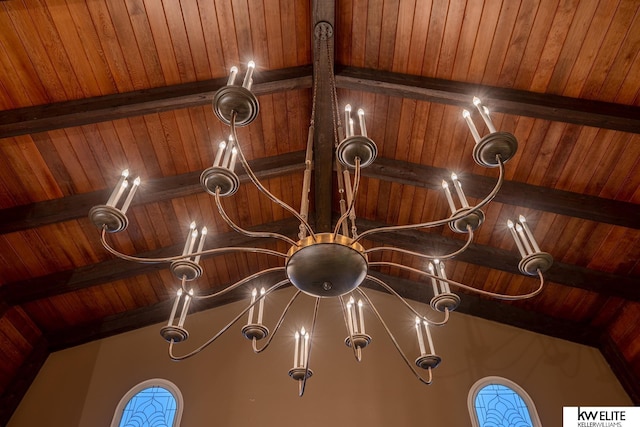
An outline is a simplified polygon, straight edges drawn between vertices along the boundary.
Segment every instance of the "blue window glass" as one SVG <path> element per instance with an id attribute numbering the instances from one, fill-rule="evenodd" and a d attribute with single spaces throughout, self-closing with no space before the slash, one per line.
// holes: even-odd
<path id="1" fill-rule="evenodd" d="M 479 427 L 533 427 L 533 423 L 528 409 L 526 404 L 520 395 L 512 389 L 504 385 L 498 384 L 489 384 L 480 389 L 475 397 L 474 406 L 478 421 Z"/>
<path id="2" fill-rule="evenodd" d="M 176 399 L 170 391 L 161 387 L 155 386 L 143 389 L 134 395 L 127 404 L 122 414 L 119 427 L 173 427 L 177 408 Z"/>

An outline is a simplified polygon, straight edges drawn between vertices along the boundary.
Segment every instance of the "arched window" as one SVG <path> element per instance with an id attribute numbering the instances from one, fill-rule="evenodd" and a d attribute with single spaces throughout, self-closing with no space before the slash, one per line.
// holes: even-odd
<path id="1" fill-rule="evenodd" d="M 180 390 L 171 382 L 161 379 L 151 379 L 143 382 L 135 386 L 124 395 L 117 407 L 110 427 L 179 427 L 183 406 L 183 400 Z"/>
<path id="2" fill-rule="evenodd" d="M 470 391 L 468 398 L 468 405 L 471 416 L 473 427 L 542 427 L 533 402 L 529 396 L 520 386 L 502 377 L 487 377 L 476 382 Z"/>

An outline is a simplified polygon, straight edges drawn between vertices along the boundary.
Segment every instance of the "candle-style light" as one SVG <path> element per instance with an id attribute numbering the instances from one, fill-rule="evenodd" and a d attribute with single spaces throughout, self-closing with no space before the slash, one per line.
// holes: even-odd
<path id="1" fill-rule="evenodd" d="M 123 204 L 120 210 L 121 210 L 122 213 L 126 213 L 132 201 L 134 195 L 141 182 L 140 177 L 136 177 Z"/>
<path id="2" fill-rule="evenodd" d="M 230 70 L 230 73 L 227 84 L 229 86 L 233 85 L 235 82 L 236 77 L 238 72 L 238 68 L 236 66 L 232 66 Z"/>
<path id="3" fill-rule="evenodd" d="M 213 164 L 214 167 L 219 167 L 222 159 L 222 156 L 225 151 L 226 143 L 225 141 L 221 141 L 218 146 L 218 148 Z"/>
<path id="4" fill-rule="evenodd" d="M 253 82 L 252 77 L 255 67 L 255 62 L 253 61 L 249 61 L 248 65 L 247 72 L 244 79 L 243 84 L 242 86 L 247 89 L 250 90 Z"/>
<path id="5" fill-rule="evenodd" d="M 229 135 L 228 142 L 225 148 L 225 152 L 224 157 L 221 164 L 221 167 L 225 168 L 229 168 L 230 159 L 232 155 L 232 151 L 235 146 L 235 142 L 232 135 Z"/>
<path id="6" fill-rule="evenodd" d="M 307 361 L 309 353 L 309 343 L 310 337 L 308 333 L 303 326 L 298 334 L 297 330 L 294 336 L 295 336 L 294 359 L 294 368 L 305 368 Z"/>
<path id="7" fill-rule="evenodd" d="M 427 320 L 423 320 L 423 323 L 425 331 L 427 336 L 430 354 L 435 354 L 435 351 L 433 342 L 430 330 L 428 324 Z"/>
<path id="8" fill-rule="evenodd" d="M 457 175 L 454 173 L 452 173 L 451 176 L 456 192 L 461 203 L 463 208 L 469 207 L 469 204 L 463 191 L 461 183 L 458 179 Z"/>
<path id="9" fill-rule="evenodd" d="M 185 296 L 184 304 L 183 305 L 182 310 L 178 324 L 178 327 L 183 327 L 188 311 L 191 299 L 193 295 L 193 289 L 191 289 Z"/>
<path id="10" fill-rule="evenodd" d="M 422 335 L 420 318 L 416 316 L 415 321 L 415 326 L 419 347 L 421 357 L 422 356 L 426 354 L 423 335 Z"/>
<path id="11" fill-rule="evenodd" d="M 294 360 L 293 364 L 294 368 L 299 367 L 299 351 L 300 339 L 300 335 L 298 331 L 296 331 L 294 335 L 295 339 L 294 352 Z"/>
<path id="12" fill-rule="evenodd" d="M 452 214 L 456 213 L 456 208 L 447 182 L 444 179 L 442 182 L 442 188 L 444 189 L 446 197 L 447 200 Z"/>
<path id="13" fill-rule="evenodd" d="M 434 296 L 436 296 L 440 294 L 438 288 L 436 279 L 433 277 L 431 277 L 431 281 L 434 294 Z M 432 263 L 429 263 L 428 265 L 428 269 L 431 275 L 436 275 L 435 270 L 434 272 L 434 267 Z"/>
<path id="14" fill-rule="evenodd" d="M 351 298 L 347 304 L 346 307 L 346 311 L 347 311 L 346 315 L 349 332 L 350 335 L 353 335 L 355 332 L 354 327 L 353 318 L 351 313 L 353 304 L 353 298 Z"/>
<path id="15" fill-rule="evenodd" d="M 235 163 L 236 165 L 238 151 L 236 147 L 233 147 L 231 151 L 231 160 L 230 158 L 228 169 L 233 172 L 235 168 Z"/>
<path id="16" fill-rule="evenodd" d="M 206 226 L 201 229 L 200 236 L 200 238 L 197 250 L 196 252 L 201 253 L 204 247 L 204 245 L 205 239 L 207 235 L 208 231 Z M 201 256 L 202 255 L 197 255 L 194 261 L 197 265 L 199 263 Z"/>
<path id="17" fill-rule="evenodd" d="M 175 317 L 180 300 L 183 293 L 183 292 L 182 288 L 179 288 L 176 294 L 176 298 L 172 307 L 172 308 L 167 326 L 170 326 L 174 323 Z"/>
<path id="18" fill-rule="evenodd" d="M 529 254 L 533 253 L 531 246 L 528 240 L 524 234 L 523 228 L 520 223 L 516 223 L 515 227 L 518 234 L 526 250 L 526 253 Z"/>
<path id="19" fill-rule="evenodd" d="M 525 218 L 523 215 L 519 215 L 519 221 L 527 236 L 535 252 L 541 252 L 539 247 L 532 233 L 529 228 Z"/>
<path id="20" fill-rule="evenodd" d="M 306 368 L 307 366 L 307 362 L 309 354 L 309 345 L 310 336 L 308 332 L 304 332 L 304 351 L 301 366 Z M 304 331 L 304 327 L 302 330 Z"/>
<path id="21" fill-rule="evenodd" d="M 191 222 L 189 230 L 183 251 L 182 255 L 188 255 L 190 252 L 191 242 L 193 238 L 193 231 L 196 230 L 196 224 L 195 222 Z"/>
<path id="22" fill-rule="evenodd" d="M 464 119 L 465 119 L 474 139 L 477 144 L 481 139 L 479 134 L 470 116 L 470 112 L 469 111 L 465 109 L 462 114 Z"/>
<path id="23" fill-rule="evenodd" d="M 346 103 L 345 108 L 345 128 L 346 136 L 347 138 L 353 136 L 353 129 L 350 130 L 350 126 L 349 125 L 352 119 L 351 118 L 351 105 Z"/>
<path id="24" fill-rule="evenodd" d="M 508 228 L 515 242 L 521 256 L 521 257 L 525 257 L 526 253 L 523 247 L 519 237 L 516 233 L 515 227 L 513 221 L 508 219 L 507 224 Z"/>
<path id="25" fill-rule="evenodd" d="M 449 283 L 446 281 L 447 279 L 445 268 L 445 266 L 443 262 L 439 262 L 435 265 L 438 267 L 439 271 L 439 275 L 443 280 L 440 281 L 442 292 L 444 292 L 449 293 L 450 291 Z"/>
<path id="26" fill-rule="evenodd" d="M 358 309 L 360 329 L 360 334 L 365 334 L 365 326 L 363 312 L 363 304 L 362 300 L 358 300 Z"/>
<path id="27" fill-rule="evenodd" d="M 250 302 L 251 306 L 249 310 L 248 317 L 248 324 L 253 324 L 253 322 L 254 304 L 256 300 L 257 292 L 258 291 L 254 288 L 251 293 L 251 300 Z"/>
<path id="28" fill-rule="evenodd" d="M 189 242 L 189 246 L 188 248 L 187 255 L 189 255 L 193 253 L 193 251 L 196 241 L 198 237 L 198 231 L 194 226 L 194 228 L 191 232 L 191 238 Z"/>
<path id="29" fill-rule="evenodd" d="M 478 97 L 474 97 L 473 100 L 473 104 L 476 106 L 489 130 L 490 134 L 496 132 L 496 129 L 489 115 L 489 111 L 487 107 L 483 106 L 480 99 Z"/>
<path id="30" fill-rule="evenodd" d="M 106 205 L 114 207 L 118 200 L 124 190 L 123 185 L 127 186 L 125 183 L 130 171 L 126 169 L 121 172 L 121 176 L 112 193 L 106 203 Z"/>
<path id="31" fill-rule="evenodd" d="M 366 125 L 365 124 L 364 111 L 361 107 L 358 111 L 359 124 L 361 133 L 362 136 L 366 137 L 367 135 Z"/>
<path id="32" fill-rule="evenodd" d="M 259 305 L 257 322 L 258 324 L 262 324 L 264 308 L 264 304 L 265 298 L 264 296 L 266 291 L 264 287 L 263 286 L 260 290 L 260 298 Z"/>

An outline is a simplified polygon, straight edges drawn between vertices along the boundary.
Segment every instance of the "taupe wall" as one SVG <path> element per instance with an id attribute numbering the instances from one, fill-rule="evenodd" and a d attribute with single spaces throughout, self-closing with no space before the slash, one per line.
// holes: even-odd
<path id="1" fill-rule="evenodd" d="M 632 405 L 598 350 L 456 313 L 449 324 L 433 332 L 436 350 L 445 360 L 435 371 L 434 385 L 425 386 L 418 382 L 395 351 L 381 327 L 366 312 L 368 332 L 375 338 L 359 364 L 342 342 L 346 333 L 336 301 L 323 301 L 311 356 L 311 366 L 314 372 L 303 398 L 297 397 L 297 385 L 286 375 L 293 362 L 292 335 L 294 328 L 309 323 L 310 302 L 295 309 L 270 348 L 260 355 L 254 354 L 239 331 L 243 322 L 193 359 L 175 363 L 168 359 L 166 344 L 159 335 L 159 324 L 55 353 L 50 356 L 9 423 L 9 427 L 109 426 L 119 400 L 131 387 L 149 378 L 167 378 L 181 389 L 185 402 L 182 427 L 215 426 L 344 426 L 348 425 L 385 426 L 471 426 L 466 401 L 469 389 L 479 378 L 492 375 L 503 376 L 521 385 L 535 401 L 543 426 L 561 427 L 562 406 Z M 219 328 L 235 315 L 242 305 L 235 304 L 189 317 L 186 327 L 191 331 L 191 339 L 177 347 L 180 353 L 191 349 L 206 339 L 206 331 Z M 398 333 L 412 360 L 417 352 L 412 316 L 397 305 L 389 296 L 371 292 L 388 322 Z M 267 303 L 267 325 L 273 325 L 275 313 L 286 302 L 282 298 L 292 290 L 286 290 Z"/>

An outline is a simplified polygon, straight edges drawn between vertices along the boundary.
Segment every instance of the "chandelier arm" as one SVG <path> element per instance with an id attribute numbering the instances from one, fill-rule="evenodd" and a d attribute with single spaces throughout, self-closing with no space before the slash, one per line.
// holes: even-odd
<path id="1" fill-rule="evenodd" d="M 315 242 L 316 238 L 312 228 L 306 220 L 294 209 L 286 203 L 282 201 L 271 193 L 258 179 L 249 165 L 246 159 L 238 141 L 235 126 L 235 121 L 237 114 L 234 110 L 231 119 L 231 124 L 230 124 L 232 136 L 236 144 L 238 155 L 243 166 L 253 184 L 274 203 L 291 213 L 296 217 L 306 229 L 312 237 Z"/>
<path id="2" fill-rule="evenodd" d="M 309 376 L 309 364 L 312 347 L 313 340 L 310 340 L 309 345 L 309 350 L 307 354 L 305 366 L 305 373 L 303 379 L 299 381 L 299 397 L 302 397 L 304 393 L 306 385 L 306 382 Z M 312 321 L 311 332 L 311 337 L 314 337 L 314 335 L 316 324 L 320 299 L 319 297 L 316 297 L 316 301 L 315 301 Z"/>
<path id="3" fill-rule="evenodd" d="M 444 319 L 440 321 L 434 321 L 429 319 L 425 316 L 420 314 L 400 295 L 396 292 L 393 288 L 383 281 L 375 277 L 376 276 L 367 275 L 367 278 L 382 287 L 390 293 L 398 298 L 415 316 L 426 320 L 430 325 L 437 326 L 443 326 L 449 321 L 450 313 L 448 309 L 445 309 Z"/>
<path id="4" fill-rule="evenodd" d="M 367 236 L 377 233 L 386 232 L 391 232 L 405 230 L 411 230 L 425 228 L 431 228 L 441 226 L 453 221 L 456 221 L 465 217 L 479 210 L 494 199 L 503 184 L 504 178 L 504 164 L 499 155 L 496 156 L 499 167 L 499 175 L 498 180 L 495 186 L 488 196 L 475 206 L 469 209 L 444 219 L 423 223 L 403 225 L 380 227 L 367 230 L 363 232 L 352 241 L 355 243 Z"/>
<path id="5" fill-rule="evenodd" d="M 216 187 L 215 199 L 218 210 L 221 216 L 226 223 L 234 230 L 239 233 L 248 237 L 257 238 L 274 238 L 282 240 L 289 244 L 293 246 L 298 246 L 297 242 L 294 241 L 286 236 L 278 233 L 266 232 L 252 232 L 244 229 L 239 226 L 233 222 L 224 209 L 220 200 L 220 187 Z"/>
<path id="6" fill-rule="evenodd" d="M 260 253 L 286 258 L 286 254 L 281 253 L 273 250 L 260 248 L 233 247 L 215 248 L 198 252 L 195 252 L 188 255 L 179 255 L 170 257 L 152 258 L 146 258 L 131 256 L 118 251 L 109 245 L 106 241 L 106 230 L 103 228 L 101 235 L 101 243 L 104 248 L 113 255 L 124 260 L 141 263 L 145 263 L 149 264 L 158 263 L 169 262 L 186 259 L 197 256 L 218 255 L 230 252 L 239 252 Z"/>
<path id="7" fill-rule="evenodd" d="M 396 267 L 411 272 L 423 275 L 437 280 L 446 282 L 450 284 L 477 294 L 491 297 L 497 299 L 509 301 L 517 301 L 531 298 L 539 294 L 544 289 L 544 278 L 542 273 L 538 268 L 537 272 L 540 280 L 539 286 L 533 291 L 525 294 L 515 295 L 509 295 L 496 293 L 483 290 L 472 287 L 452 280 L 439 277 L 414 268 L 390 262 L 384 262 L 373 262 L 368 265 L 373 266 L 387 266 Z"/>
<path id="8" fill-rule="evenodd" d="M 414 256 L 429 259 L 435 259 L 444 260 L 453 258 L 466 250 L 472 242 L 473 238 L 473 230 L 468 226 L 469 231 L 467 240 L 464 246 L 454 252 L 445 255 L 437 256 L 424 254 L 400 248 L 383 246 L 381 247 L 375 247 L 365 250 L 365 254 L 368 254 L 372 252 L 385 250 L 390 251 L 400 252 L 400 253 Z"/>
<path id="9" fill-rule="evenodd" d="M 343 319 L 345 323 L 345 327 L 349 336 L 349 339 L 352 344 L 351 347 L 356 361 L 361 362 L 361 352 L 359 355 L 354 342 L 354 340 L 353 335 L 351 330 L 349 329 L 348 324 L 346 309 L 343 297 L 341 294 L 339 297 L 343 315 Z"/>
<path id="10" fill-rule="evenodd" d="M 356 166 L 355 168 L 354 181 L 352 192 L 352 199 L 347 210 L 338 220 L 334 229 L 333 237 L 336 237 L 340 228 L 342 222 L 346 220 L 354 209 L 357 193 L 359 186 L 361 171 L 360 162 L 360 158 L 356 156 L 355 160 Z"/>
<path id="11" fill-rule="evenodd" d="M 199 353 L 210 345 L 222 335 L 241 318 L 264 297 L 286 284 L 290 282 L 287 278 L 270 287 L 263 295 L 262 295 L 242 311 L 216 334 L 200 346 L 197 348 L 186 354 L 181 356 L 177 356 L 173 354 L 173 346 L 174 342 L 172 339 L 169 344 L 169 357 L 175 361 L 179 361 L 187 359 Z"/>
<path id="12" fill-rule="evenodd" d="M 275 326 L 272 334 L 270 334 L 264 346 L 260 348 L 257 348 L 257 340 L 255 337 L 252 341 L 252 344 L 254 353 L 258 354 L 265 350 L 270 344 L 272 340 L 275 336 L 284 320 L 286 314 L 291 306 L 301 293 L 298 289 L 297 291 L 291 298 L 288 303 L 285 307 L 280 317 Z"/>
<path id="13" fill-rule="evenodd" d="M 356 290 L 366 299 L 370 307 L 374 313 L 377 318 L 380 322 L 391 340 L 394 346 L 402 358 L 407 366 L 414 374 L 419 381 L 427 385 L 431 384 L 433 379 L 432 376 L 431 368 L 428 368 L 429 375 L 428 380 L 423 378 L 415 369 L 401 348 L 395 337 L 385 322 L 373 303 L 367 295 L 362 289 L 358 288 Z"/>
<path id="14" fill-rule="evenodd" d="M 220 291 L 207 295 L 197 295 L 191 296 L 195 300 L 204 300 L 217 297 L 225 294 L 257 278 L 270 273 L 280 271 L 284 271 L 286 267 L 274 267 L 264 270 L 260 271 L 249 276 L 244 278 Z M 258 300 L 262 298 L 262 296 L 258 296 Z"/>

